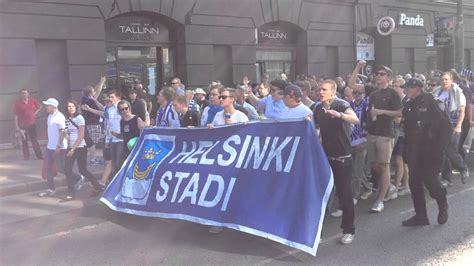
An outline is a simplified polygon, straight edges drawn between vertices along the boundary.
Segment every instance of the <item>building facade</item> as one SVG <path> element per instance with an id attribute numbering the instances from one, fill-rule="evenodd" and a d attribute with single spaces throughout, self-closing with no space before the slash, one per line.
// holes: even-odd
<path id="1" fill-rule="evenodd" d="M 95 84 L 102 75 L 106 75 L 108 88 L 125 89 L 137 81 L 143 83 L 150 94 L 154 94 L 174 76 L 179 76 L 187 87 L 205 87 L 213 80 L 220 80 L 227 85 L 240 83 L 244 75 L 254 81 L 259 81 L 263 72 L 274 78 L 284 73 L 292 80 L 299 74 L 333 77 L 350 73 L 357 58 L 366 56 L 371 65 L 384 64 L 393 68 L 396 73 L 414 72 L 423 73 L 431 69 L 451 69 L 453 62 L 453 43 L 448 41 L 434 45 L 432 35 L 446 19 L 449 28 L 450 18 L 456 15 L 456 5 L 432 0 L 409 1 L 329 0 L 159 0 L 52 0 L 48 1 L 0 1 L 0 91 L 2 102 L 0 117 L 0 144 L 10 143 L 13 126 L 12 104 L 20 88 L 27 87 L 35 98 L 44 99 L 54 96 L 64 103 L 67 98 L 79 99 L 83 86 Z M 466 69 L 474 66 L 474 2 L 469 0 L 464 9 L 464 52 Z M 382 17 L 391 17 L 395 23 L 394 32 L 385 36 L 378 33 L 377 24 Z M 358 54 L 356 44 L 368 45 L 368 50 Z M 46 115 L 43 111 L 39 123 L 43 129 Z"/>

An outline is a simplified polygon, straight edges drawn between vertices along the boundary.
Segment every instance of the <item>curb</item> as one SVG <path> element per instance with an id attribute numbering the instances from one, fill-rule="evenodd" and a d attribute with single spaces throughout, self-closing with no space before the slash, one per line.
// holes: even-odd
<path id="1" fill-rule="evenodd" d="M 39 191 L 47 189 L 47 184 L 46 180 L 40 179 L 42 180 L 37 180 L 26 182 L 21 182 L 14 184 L 0 186 L 0 197 L 2 197 Z M 55 187 L 60 188 L 67 187 L 67 184 L 65 176 L 61 174 L 61 175 L 54 178 Z M 92 172 L 95 178 L 100 178 L 102 174 L 101 172 Z M 88 181 L 86 178 L 86 184 Z"/>

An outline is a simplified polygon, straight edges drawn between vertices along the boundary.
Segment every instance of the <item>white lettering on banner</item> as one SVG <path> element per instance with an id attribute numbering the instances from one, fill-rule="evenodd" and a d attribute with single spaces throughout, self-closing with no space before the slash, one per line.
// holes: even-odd
<path id="1" fill-rule="evenodd" d="M 415 17 L 408 17 L 406 14 L 402 13 L 399 16 L 399 25 L 413 26 L 422 27 L 424 26 L 424 21 L 419 14 Z"/>
<path id="2" fill-rule="evenodd" d="M 187 180 L 191 173 L 180 172 L 176 172 L 174 177 L 172 171 L 166 171 L 160 179 L 160 188 L 157 192 L 155 198 L 158 202 L 162 202 L 167 199 L 170 186 L 172 181 L 176 179 L 174 187 L 173 195 L 170 201 L 171 203 L 183 203 L 183 201 L 189 198 L 190 204 L 208 208 L 213 208 L 222 202 L 220 210 L 225 212 L 229 201 L 236 181 L 236 177 L 231 177 L 226 188 L 225 180 L 221 175 L 209 174 L 203 187 L 198 200 L 199 188 L 199 180 L 200 176 L 199 173 L 194 173 L 189 180 L 186 186 L 182 191 L 180 190 L 181 184 Z M 210 195 L 209 193 L 211 186 L 217 186 L 217 191 L 215 195 Z M 181 192 L 181 194 L 177 202 L 176 199 Z"/>
<path id="3" fill-rule="evenodd" d="M 210 141 L 199 141 L 183 142 L 182 150 L 168 163 L 173 164 L 187 164 L 216 165 L 227 167 L 231 166 L 235 163 L 234 167 L 247 169 L 249 167 L 258 170 L 268 171 L 274 161 L 276 172 L 291 172 L 292 167 L 299 145 L 300 137 L 293 136 L 289 136 L 279 143 L 279 137 L 265 137 L 265 141 L 258 136 L 253 136 L 247 135 L 242 143 L 241 136 L 236 135 L 232 135 L 223 142 L 219 141 L 214 142 Z M 211 153 L 218 145 L 223 152 L 216 154 Z M 284 149 L 290 149 L 289 152 L 283 153 Z M 187 147 L 191 147 L 190 151 Z M 285 166 L 282 162 L 286 162 Z"/>

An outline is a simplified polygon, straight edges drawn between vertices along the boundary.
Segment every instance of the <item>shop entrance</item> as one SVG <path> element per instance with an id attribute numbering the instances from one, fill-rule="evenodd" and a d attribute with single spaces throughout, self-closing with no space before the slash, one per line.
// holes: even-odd
<path id="1" fill-rule="evenodd" d="M 174 76 L 173 58 L 172 53 L 168 47 L 131 46 L 113 45 L 107 46 L 107 86 L 110 88 L 116 88 L 124 93 L 136 83 L 141 83 L 149 95 L 155 95 L 158 89 Z"/>

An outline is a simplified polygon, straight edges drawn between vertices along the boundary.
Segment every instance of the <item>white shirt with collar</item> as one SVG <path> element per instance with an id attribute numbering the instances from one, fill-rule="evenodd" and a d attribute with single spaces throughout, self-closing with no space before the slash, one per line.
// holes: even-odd
<path id="1" fill-rule="evenodd" d="M 67 140 L 65 137 L 62 142 L 62 143 L 58 145 L 58 142 L 61 130 L 65 130 L 66 126 L 65 117 L 62 113 L 57 110 L 53 113 L 49 115 L 47 121 L 47 126 L 48 138 L 47 149 L 51 150 L 55 150 L 59 146 L 60 149 L 66 149 L 67 147 Z"/>

